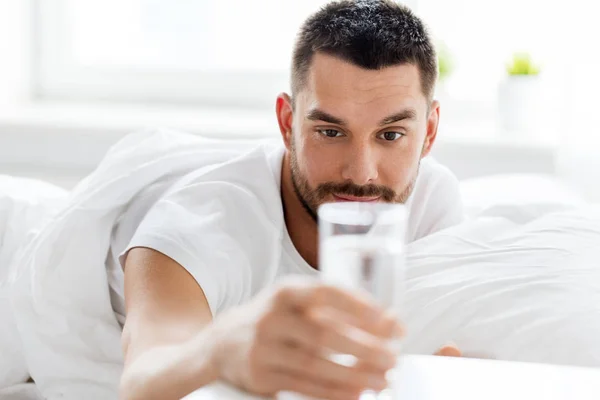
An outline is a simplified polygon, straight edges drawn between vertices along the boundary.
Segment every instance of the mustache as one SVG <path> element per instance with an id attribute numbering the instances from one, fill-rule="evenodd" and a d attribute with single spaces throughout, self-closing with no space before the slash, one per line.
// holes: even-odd
<path id="1" fill-rule="evenodd" d="M 394 190 L 382 185 L 376 185 L 372 184 L 366 185 L 357 185 L 351 182 L 336 183 L 334 182 L 327 182 L 317 186 L 315 193 L 318 199 L 322 199 L 331 194 L 344 195 L 354 197 L 378 197 L 387 202 L 391 202 L 395 200 L 397 196 Z"/>

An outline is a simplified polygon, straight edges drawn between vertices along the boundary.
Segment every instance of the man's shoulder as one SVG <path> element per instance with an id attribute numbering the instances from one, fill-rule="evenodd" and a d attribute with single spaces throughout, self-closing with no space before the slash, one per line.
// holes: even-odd
<path id="1" fill-rule="evenodd" d="M 457 180 L 455 174 L 446 166 L 439 162 L 432 156 L 428 156 L 423 159 L 421 163 L 421 167 L 422 171 L 436 177 L 448 178 L 452 178 L 453 180 Z"/>
<path id="2" fill-rule="evenodd" d="M 200 168 L 178 178 L 174 183 L 160 198 L 160 203 L 170 203 L 195 214 L 210 215 L 219 215 L 219 218 L 229 220 L 245 216 L 243 220 L 258 223 L 257 219 L 269 219 L 278 223 L 282 210 L 279 183 L 272 166 L 272 157 L 277 156 L 278 148 L 270 145 L 261 144 L 242 154 L 224 162 Z"/>
<path id="3" fill-rule="evenodd" d="M 253 193 L 260 194 L 278 185 L 272 166 L 271 158 L 282 150 L 277 146 L 270 143 L 262 143 L 237 156 L 219 163 L 208 165 L 190 172 L 178 179 L 171 191 L 178 191 L 184 189 L 196 189 L 201 190 L 206 187 L 219 187 L 249 191 Z"/>
<path id="4" fill-rule="evenodd" d="M 428 192 L 433 191 L 455 188 L 458 190 L 459 182 L 455 174 L 450 169 L 433 158 L 430 155 L 422 160 L 417 181 L 417 186 L 414 190 L 420 189 Z"/>
<path id="5" fill-rule="evenodd" d="M 462 203 L 458 179 L 447 167 L 441 164 L 430 156 L 422 160 L 416 184 L 408 204 L 409 208 L 409 222 L 408 241 L 413 241 L 461 222 L 463 217 Z"/>

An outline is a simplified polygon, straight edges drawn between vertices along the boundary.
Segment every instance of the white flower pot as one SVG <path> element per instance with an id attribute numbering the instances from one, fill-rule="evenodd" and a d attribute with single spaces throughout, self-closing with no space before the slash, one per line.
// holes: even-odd
<path id="1" fill-rule="evenodd" d="M 540 116 L 540 103 L 541 105 L 539 76 L 510 76 L 500 83 L 498 94 L 498 108 L 500 123 L 505 130 L 517 132 L 534 134 L 538 124 Z"/>

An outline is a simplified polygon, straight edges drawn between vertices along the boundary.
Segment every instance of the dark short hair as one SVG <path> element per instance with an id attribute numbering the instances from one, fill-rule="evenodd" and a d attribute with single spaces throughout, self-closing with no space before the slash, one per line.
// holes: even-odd
<path id="1" fill-rule="evenodd" d="M 437 77 L 437 56 L 429 34 L 424 24 L 408 7 L 389 0 L 342 0 L 329 3 L 307 19 L 299 31 L 293 53 L 291 77 L 292 95 L 293 100 L 306 83 L 309 68 L 314 54 L 320 52 L 337 57 L 360 67 L 372 70 L 409 63 L 418 66 L 422 90 L 427 99 L 431 100 Z"/>

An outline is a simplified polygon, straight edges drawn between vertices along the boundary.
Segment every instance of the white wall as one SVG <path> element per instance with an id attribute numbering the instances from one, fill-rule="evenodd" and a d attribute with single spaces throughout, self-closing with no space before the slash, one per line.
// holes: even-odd
<path id="1" fill-rule="evenodd" d="M 30 68 L 32 64 L 31 56 L 32 28 L 30 24 L 31 0 L 0 0 L 0 110 L 5 111 L 6 108 L 14 106 L 16 102 L 25 102 L 29 97 L 32 72 Z"/>
<path id="2" fill-rule="evenodd" d="M 0 111 L 0 173 L 37 177 L 50 180 L 65 186 L 71 186 L 92 170 L 112 144 L 126 133 L 141 127 L 163 125 L 213 137 L 244 138 L 277 134 L 274 113 L 254 112 L 247 110 L 216 110 L 192 108 L 128 106 L 37 103 L 33 100 L 34 87 L 32 69 L 33 30 L 30 24 L 31 0 L 0 0 Z M 442 115 L 443 122 L 433 155 L 450 167 L 462 178 L 498 173 L 530 172 L 539 173 L 556 173 L 569 179 L 600 200 L 598 185 L 590 184 L 590 177 L 599 183 L 597 159 L 597 147 L 588 145 L 590 139 L 573 133 L 596 129 L 600 121 L 596 103 L 587 101 L 573 109 L 579 119 L 576 127 L 564 126 L 557 146 L 539 141 L 505 136 L 495 130 L 493 123 L 465 128 L 459 125 L 445 125 L 444 121 L 454 113 L 450 110 Z M 590 64 L 593 52 L 582 48 L 570 56 L 586 54 Z M 571 140 L 569 146 L 564 145 L 563 137 L 577 136 L 577 140 Z M 594 88 L 600 88 L 597 74 Z"/>
<path id="3" fill-rule="evenodd" d="M 107 118 L 103 121 L 100 116 L 110 114 L 110 109 L 105 109 L 96 116 L 87 115 L 87 119 L 63 118 L 50 119 L 48 115 L 43 117 L 24 116 L 9 123 L 0 123 L 0 173 L 33 177 L 49 180 L 69 188 L 96 166 L 110 146 L 127 133 L 144 126 L 171 126 L 202 135 L 233 140 L 257 137 L 278 137 L 275 115 L 242 116 L 228 115 L 219 116 L 217 111 L 212 113 L 212 118 L 199 116 L 195 124 L 177 124 L 176 115 L 165 116 L 162 121 L 149 111 L 139 112 L 138 119 L 122 120 Z M 538 173 L 555 174 L 557 166 L 557 153 L 551 145 L 531 143 L 514 143 L 490 135 L 484 140 L 474 140 L 468 137 L 462 137 L 442 129 L 432 155 L 449 167 L 462 179 L 490 174 L 509 173 Z M 69 107 L 52 108 L 57 113 L 68 113 Z M 119 109 L 113 109 L 115 115 Z"/>

